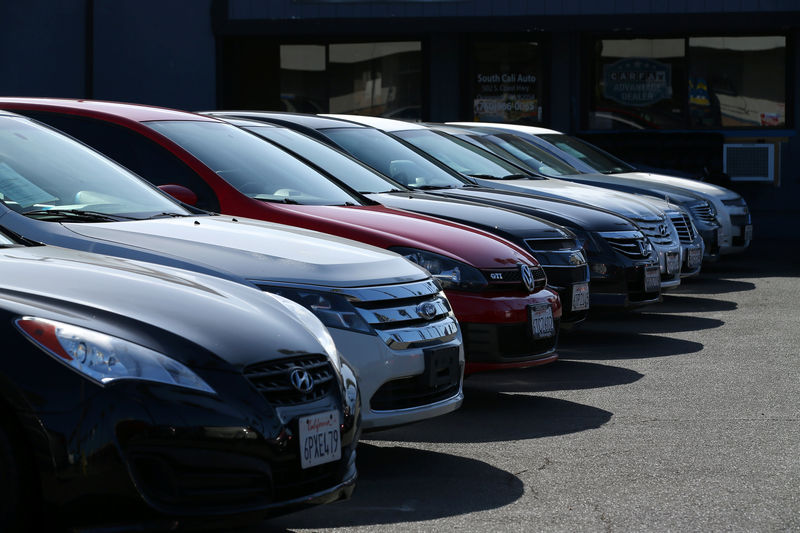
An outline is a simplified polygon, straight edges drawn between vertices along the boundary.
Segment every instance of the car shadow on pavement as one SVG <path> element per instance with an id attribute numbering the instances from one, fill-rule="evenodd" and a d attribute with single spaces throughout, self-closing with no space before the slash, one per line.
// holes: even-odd
<path id="1" fill-rule="evenodd" d="M 443 453 L 391 445 L 374 445 L 362 442 L 358 448 L 359 482 L 351 500 L 310 509 L 264 522 L 261 526 L 248 529 L 246 533 L 262 533 L 295 529 L 318 529 L 423 521 L 499 508 L 508 505 L 521 498 L 524 491 L 523 482 L 515 475 L 478 460 Z"/>
<path id="2" fill-rule="evenodd" d="M 743 281 L 736 279 L 728 279 L 717 276 L 703 274 L 700 278 L 695 279 L 683 280 L 681 285 L 673 290 L 668 292 L 666 295 L 692 294 L 713 295 L 750 291 L 756 288 L 754 283 L 747 281 Z"/>
<path id="3" fill-rule="evenodd" d="M 641 359 L 682 355 L 699 352 L 703 349 L 703 344 L 691 341 L 660 336 L 626 332 L 610 328 L 603 330 L 586 330 L 562 337 L 558 351 L 562 360 L 604 360 Z M 641 322 L 643 327 L 646 322 Z"/>
<path id="4" fill-rule="evenodd" d="M 363 438 L 387 442 L 466 443 L 487 443 L 526 440 L 574 433 L 597 428 L 608 422 L 613 414 L 601 409 L 569 401 L 530 394 L 501 392 L 470 387 L 465 392 L 465 401 L 460 409 L 447 415 L 415 424 L 389 430 L 366 434 Z"/>
<path id="5" fill-rule="evenodd" d="M 665 314 L 672 313 L 715 312 L 723 312 L 738 310 L 738 304 L 735 302 L 713 298 L 708 298 L 695 296 L 691 296 L 678 293 L 671 293 L 663 297 L 663 302 L 652 310 Z M 641 312 L 647 312 L 650 310 L 646 308 Z"/>

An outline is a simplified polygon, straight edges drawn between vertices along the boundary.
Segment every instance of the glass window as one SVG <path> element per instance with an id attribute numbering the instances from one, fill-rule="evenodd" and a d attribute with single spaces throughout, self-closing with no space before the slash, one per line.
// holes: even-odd
<path id="1" fill-rule="evenodd" d="M 247 196 L 260 200 L 284 203 L 315 205 L 357 205 L 356 199 L 315 170 L 286 152 L 256 136 L 232 125 L 218 122 L 192 121 L 148 121 L 150 127 L 169 138 L 196 157 L 228 183 Z"/>
<path id="2" fill-rule="evenodd" d="M 594 83 L 590 100 L 589 129 L 657 129 L 684 128 L 687 97 L 685 39 L 606 39 L 594 41 Z"/>
<path id="3" fill-rule="evenodd" d="M 218 200 L 211 187 L 190 168 L 174 155 L 158 144 L 138 133 L 118 125 L 90 118 L 47 112 L 26 112 L 28 115 L 59 129 L 79 139 L 141 176 L 154 185 L 176 184 L 189 188 L 198 198 L 197 207 L 217 213 L 220 209 Z"/>
<path id="4" fill-rule="evenodd" d="M 566 175 L 573 175 L 580 174 L 579 170 L 551 154 L 545 150 L 513 134 L 499 133 L 488 138 L 490 142 L 494 141 L 498 147 L 506 150 L 514 156 L 522 160 L 534 170 L 546 176 L 555 177 Z"/>
<path id="5" fill-rule="evenodd" d="M 96 152 L 66 136 L 44 127 L 38 126 L 25 119 L 8 118 L 0 121 L 0 200 L 9 208 L 19 212 L 46 211 L 55 209 L 91 211 L 123 217 L 143 218 L 164 212 L 188 214 L 184 209 L 138 177 Z"/>
<path id="6" fill-rule="evenodd" d="M 782 127 L 786 125 L 786 39 L 782 36 L 749 36 L 745 37 L 693 37 L 689 39 L 689 63 L 688 96 L 690 124 L 695 127 Z"/>
<path id="7" fill-rule="evenodd" d="M 548 142 L 559 149 L 585 163 L 596 171 L 605 174 L 623 173 L 636 171 L 633 167 L 611 155 L 575 137 L 561 134 L 539 134 L 538 137 Z"/>
<path id="8" fill-rule="evenodd" d="M 330 128 L 322 132 L 345 150 L 364 163 L 396 181 L 408 187 L 421 189 L 430 188 L 445 188 L 462 187 L 464 183 L 452 175 L 401 142 L 377 130 L 370 128 Z"/>
<path id="9" fill-rule="evenodd" d="M 537 123 L 542 121 L 543 108 L 541 87 L 542 53 L 539 43 L 527 41 L 511 41 L 507 42 L 475 42 L 472 46 L 471 55 L 473 79 L 472 84 L 472 96 L 473 116 L 475 121 L 492 122 L 520 122 Z"/>
<path id="10" fill-rule="evenodd" d="M 285 128 L 275 127 L 247 126 L 245 129 L 272 141 L 329 173 L 334 177 L 349 187 L 363 194 L 399 191 L 397 184 L 385 178 L 373 170 L 340 151 L 300 133 Z"/>
<path id="11" fill-rule="evenodd" d="M 421 42 L 417 41 L 401 42 L 379 42 L 318 45 L 280 45 L 280 90 L 282 104 L 287 111 L 317 113 L 351 113 L 398 118 L 421 119 L 422 56 Z"/>

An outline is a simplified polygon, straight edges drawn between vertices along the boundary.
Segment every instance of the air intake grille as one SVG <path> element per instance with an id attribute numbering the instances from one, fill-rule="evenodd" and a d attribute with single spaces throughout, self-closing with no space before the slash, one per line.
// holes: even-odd
<path id="1" fill-rule="evenodd" d="M 691 210 L 695 215 L 699 219 L 707 223 L 712 224 L 716 224 L 716 219 L 713 212 L 712 207 L 707 202 L 703 202 L 705 203 L 695 205 L 691 207 Z"/>
<path id="2" fill-rule="evenodd" d="M 692 243 L 695 237 L 695 232 L 688 215 L 680 213 L 676 213 L 669 215 L 677 231 L 680 242 L 684 244 Z"/>
<path id="3" fill-rule="evenodd" d="M 775 152 L 776 144 L 724 144 L 723 149 L 723 170 L 734 181 L 773 181 L 775 176 Z"/>
<path id="4" fill-rule="evenodd" d="M 329 393 L 336 383 L 331 365 L 327 357 L 323 355 L 310 355 L 301 357 L 296 357 L 259 363 L 245 368 L 244 375 L 257 390 L 274 406 L 280 406 L 295 405 L 312 402 L 325 396 Z M 296 369 L 302 369 L 310 375 L 313 381 L 313 386 L 311 390 L 305 393 L 298 391 L 293 385 L 290 378 L 291 374 Z"/>

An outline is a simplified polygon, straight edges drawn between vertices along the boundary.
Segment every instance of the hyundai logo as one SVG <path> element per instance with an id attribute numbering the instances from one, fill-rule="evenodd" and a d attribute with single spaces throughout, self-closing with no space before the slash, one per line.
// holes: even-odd
<path id="1" fill-rule="evenodd" d="M 290 380 L 294 388 L 301 393 L 308 393 L 314 388 L 314 381 L 311 375 L 306 370 L 297 368 L 290 373 Z"/>
<path id="2" fill-rule="evenodd" d="M 526 264 L 521 263 L 519 264 L 521 275 L 522 280 L 525 286 L 529 291 L 533 291 L 535 287 L 535 283 L 533 277 L 530 267 Z"/>
<path id="3" fill-rule="evenodd" d="M 667 225 L 665 224 L 659 224 L 658 229 L 660 236 L 665 237 L 669 235 L 669 230 Z"/>
<path id="4" fill-rule="evenodd" d="M 420 303 L 417 307 L 417 313 L 423 318 L 429 320 L 433 318 L 437 315 L 437 308 L 433 303 L 428 301 Z"/>

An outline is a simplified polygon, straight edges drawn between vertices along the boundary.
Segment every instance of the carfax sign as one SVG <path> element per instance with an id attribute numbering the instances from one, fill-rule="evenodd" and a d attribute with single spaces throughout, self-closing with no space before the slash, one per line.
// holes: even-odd
<path id="1" fill-rule="evenodd" d="M 672 96 L 671 77 L 671 65 L 663 63 L 647 58 L 626 58 L 605 66 L 603 75 L 604 79 L 603 96 L 620 104 L 631 106 L 647 106 Z"/>

